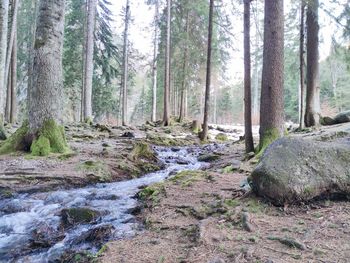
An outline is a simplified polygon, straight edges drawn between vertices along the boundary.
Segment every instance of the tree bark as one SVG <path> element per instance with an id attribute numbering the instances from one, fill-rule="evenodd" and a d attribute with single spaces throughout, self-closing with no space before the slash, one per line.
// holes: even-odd
<path id="1" fill-rule="evenodd" d="M 319 35 L 318 13 L 319 1 L 317 0 L 309 0 L 307 4 L 307 16 L 306 20 L 307 26 L 307 91 L 306 98 L 305 121 L 305 126 L 308 127 L 319 125 L 320 113 L 320 98 L 319 75 L 319 49 Z"/>
<path id="2" fill-rule="evenodd" d="M 18 0 L 12 0 L 11 5 L 12 6 L 11 11 L 11 29 L 10 31 L 7 49 L 6 58 L 5 78 L 6 80 L 9 78 L 7 77 L 10 71 L 10 67 L 12 52 L 13 51 L 14 39 L 17 28 L 17 22 L 18 4 Z"/>
<path id="3" fill-rule="evenodd" d="M 200 139 L 203 141 L 207 140 L 208 136 L 208 125 L 210 96 L 211 76 L 211 66 L 212 44 L 213 22 L 214 0 L 210 0 L 209 11 L 209 18 L 208 39 L 207 61 L 206 83 L 205 93 L 204 108 L 204 117 L 203 124 L 202 128 L 203 128 L 202 132 L 200 134 Z"/>
<path id="4" fill-rule="evenodd" d="M 163 118 L 163 122 L 164 126 L 166 126 L 170 125 L 170 119 L 169 114 L 170 114 L 169 110 L 170 86 L 170 44 L 171 24 L 171 0 L 167 0 L 167 23 L 166 28 L 167 26 L 166 42 L 165 63 L 165 68 L 164 89 L 164 101 Z"/>
<path id="5" fill-rule="evenodd" d="M 284 5 L 283 0 L 265 0 L 264 38 L 263 61 L 261 98 L 260 121 L 260 145 L 259 149 L 262 150 L 269 144 L 276 139 L 283 136 L 284 132 L 284 99 L 283 95 L 284 75 Z"/>
<path id="6" fill-rule="evenodd" d="M 305 44 L 304 45 L 305 36 L 304 32 L 305 26 L 305 22 L 304 24 L 305 18 L 305 1 L 301 0 L 300 21 L 300 49 L 299 53 L 300 57 L 300 99 L 299 106 L 300 104 L 299 117 L 300 117 L 299 122 L 299 129 L 303 129 L 304 125 L 304 120 L 303 122 L 304 116 L 304 80 L 305 82 L 304 71 L 305 64 L 304 57 L 304 52 L 305 52 L 304 48 Z"/>
<path id="7" fill-rule="evenodd" d="M 80 122 L 84 122 L 85 102 L 85 74 L 86 54 L 86 45 L 83 45 L 82 50 L 82 74 L 81 93 L 81 97 L 80 116 Z M 82 6 L 84 16 L 83 29 L 84 39 L 86 39 L 87 31 L 87 4 L 84 0 L 84 2 Z"/>
<path id="8" fill-rule="evenodd" d="M 183 66 L 182 71 L 183 73 L 182 78 L 180 103 L 180 107 L 179 122 L 182 122 L 186 116 L 185 113 L 185 95 L 187 87 L 186 83 L 187 73 L 188 53 L 188 48 L 189 28 L 189 10 L 187 10 L 186 18 L 185 33 L 186 38 L 185 39 L 184 55 L 183 62 Z"/>
<path id="9" fill-rule="evenodd" d="M 29 91 L 29 127 L 30 133 L 36 135 L 41 129 L 47 121 L 61 122 L 63 106 L 63 84 L 62 57 L 64 30 L 64 22 L 65 0 L 41 0 L 40 3 L 35 36 L 34 52 L 33 73 L 32 84 Z"/>
<path id="10" fill-rule="evenodd" d="M 8 40 L 8 27 L 9 5 L 9 0 L 1 0 L 0 3 L 0 129 L 2 129 L 4 118 L 5 103 L 6 87 L 6 56 Z"/>
<path id="11" fill-rule="evenodd" d="M 159 4 L 158 0 L 156 0 L 155 3 L 155 15 L 154 34 L 154 41 L 153 46 L 154 44 L 153 62 L 153 66 L 152 73 L 153 77 L 152 94 L 152 116 L 151 120 L 152 122 L 156 122 L 157 104 L 157 63 L 158 43 L 158 30 L 159 10 Z"/>
<path id="12" fill-rule="evenodd" d="M 252 131 L 252 114 L 251 110 L 252 106 L 251 89 L 251 64 L 250 41 L 250 6 L 251 0 L 244 0 L 244 67 L 245 71 L 244 78 L 244 101 L 245 111 L 244 109 L 245 115 L 245 146 L 247 154 L 254 151 L 254 147 Z"/>
<path id="13" fill-rule="evenodd" d="M 88 0 L 87 13 L 86 37 L 85 44 L 86 57 L 85 58 L 85 63 L 84 90 L 84 121 L 88 122 L 92 122 L 92 93 L 93 71 L 93 64 L 94 42 L 95 18 L 96 16 L 97 0 Z"/>
<path id="14" fill-rule="evenodd" d="M 130 15 L 129 14 L 130 11 L 129 0 L 126 1 L 125 18 L 124 40 L 123 53 L 123 77 L 122 82 L 123 96 L 123 101 L 122 106 L 123 104 L 122 111 L 122 124 L 123 126 L 127 126 L 128 121 L 127 112 L 127 97 L 128 77 L 128 31 Z"/>
<path id="15" fill-rule="evenodd" d="M 16 122 L 17 108 L 17 31 L 16 29 L 14 40 L 13 50 L 12 54 L 11 71 L 11 99 L 10 118 L 10 123 L 12 123 L 12 124 Z"/>

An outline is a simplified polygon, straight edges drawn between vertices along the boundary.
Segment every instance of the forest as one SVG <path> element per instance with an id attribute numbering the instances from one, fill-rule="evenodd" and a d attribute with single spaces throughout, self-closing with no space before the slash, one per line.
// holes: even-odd
<path id="1" fill-rule="evenodd" d="M 52 262 L 209 263 L 350 262 L 350 0 L 5 0 L 0 0 L 0 262 Z"/>

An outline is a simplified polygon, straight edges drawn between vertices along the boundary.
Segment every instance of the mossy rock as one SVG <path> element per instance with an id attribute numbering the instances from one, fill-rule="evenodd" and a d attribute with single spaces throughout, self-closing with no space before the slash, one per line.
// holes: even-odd
<path id="1" fill-rule="evenodd" d="M 222 141 L 223 142 L 228 141 L 228 139 L 227 135 L 223 133 L 220 133 L 216 135 L 215 139 L 218 141 Z"/>
<path id="2" fill-rule="evenodd" d="M 174 176 L 169 179 L 170 182 L 173 182 L 177 184 L 181 184 L 181 186 L 186 187 L 192 186 L 194 182 L 196 182 L 202 179 L 207 179 L 205 180 L 213 181 L 213 179 L 211 175 L 204 171 L 194 170 L 196 171 L 189 170 L 187 171 L 183 171 Z"/>
<path id="3" fill-rule="evenodd" d="M 259 159 L 260 158 L 268 146 L 278 139 L 282 136 L 280 131 L 276 128 L 272 128 L 265 131 L 263 136 L 260 140 L 258 149 L 257 150 L 256 155 Z"/>
<path id="4" fill-rule="evenodd" d="M 44 136 L 40 136 L 39 138 L 34 140 L 32 143 L 31 148 L 31 152 L 33 156 L 47 156 L 49 155 L 51 150 L 50 146 L 50 142 L 49 139 Z"/>
<path id="5" fill-rule="evenodd" d="M 69 227 L 80 224 L 88 224 L 95 223 L 101 214 L 98 211 L 83 207 L 80 208 L 71 208 L 63 209 L 61 212 L 61 222 L 63 227 Z"/>
<path id="6" fill-rule="evenodd" d="M 8 154 L 17 151 L 28 150 L 30 149 L 26 149 L 26 147 L 25 138 L 29 130 L 29 122 L 25 121 L 19 129 L 13 134 L 1 145 L 0 150 L 0 154 Z"/>
<path id="7" fill-rule="evenodd" d="M 141 200 L 151 202 L 151 206 L 157 205 L 159 202 L 162 195 L 163 197 L 166 193 L 165 187 L 164 183 L 155 183 L 155 184 L 148 186 L 138 193 L 138 196 Z"/>
<path id="8" fill-rule="evenodd" d="M 134 161 L 142 159 L 151 160 L 155 161 L 156 159 L 157 161 L 156 155 L 152 148 L 151 147 L 148 143 L 140 142 L 138 142 L 134 145 L 133 149 L 129 155 L 129 159 Z"/>

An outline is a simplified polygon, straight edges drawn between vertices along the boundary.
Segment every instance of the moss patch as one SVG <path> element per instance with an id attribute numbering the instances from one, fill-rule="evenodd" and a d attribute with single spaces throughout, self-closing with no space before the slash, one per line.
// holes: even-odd
<path id="1" fill-rule="evenodd" d="M 215 139 L 218 141 L 223 141 L 221 142 L 228 141 L 228 139 L 227 135 L 223 133 L 220 133 L 216 135 Z"/>
<path id="2" fill-rule="evenodd" d="M 149 160 L 155 160 L 157 159 L 155 155 L 155 153 L 149 144 L 143 142 L 139 142 L 135 144 L 133 149 L 131 153 L 129 155 L 129 159 L 132 160 L 146 159 Z"/>
<path id="3" fill-rule="evenodd" d="M 276 128 L 271 128 L 266 131 L 263 136 L 260 140 L 258 150 L 256 155 L 258 158 L 261 157 L 261 156 L 268 146 L 276 140 L 281 137 L 279 130 Z"/>
<path id="4" fill-rule="evenodd" d="M 59 126 L 54 120 L 47 120 L 43 125 L 43 126 L 39 132 L 39 138 L 42 136 L 46 137 L 49 140 L 50 144 L 50 152 L 55 153 L 64 153 L 68 151 L 69 149 L 66 140 L 63 126 Z"/>
<path id="5" fill-rule="evenodd" d="M 166 194 L 164 183 L 157 183 L 143 189 L 138 195 L 141 200 L 151 202 L 151 206 L 153 206 L 159 203 L 160 199 L 160 197 Z"/>
<path id="6" fill-rule="evenodd" d="M 92 223 L 96 221 L 99 216 L 99 212 L 88 208 L 69 208 L 67 209 L 63 209 L 61 212 L 61 218 L 63 226 L 67 227 L 68 226 L 73 226 L 79 224 L 88 223 Z"/>
<path id="7" fill-rule="evenodd" d="M 26 145 L 25 144 L 25 137 L 29 130 L 29 122 L 25 121 L 20 128 L 5 141 L 0 148 L 0 154 L 8 154 L 16 151 L 25 150 Z"/>
<path id="8" fill-rule="evenodd" d="M 50 143 L 49 139 L 42 135 L 37 139 L 35 139 L 32 143 L 31 148 L 31 152 L 33 156 L 47 156 L 49 155 L 51 150 L 50 147 Z"/>
<path id="9" fill-rule="evenodd" d="M 204 171 L 200 171 L 196 170 L 197 171 L 183 171 L 174 176 L 169 179 L 170 182 L 174 182 L 176 184 L 181 184 L 182 187 L 188 187 L 192 185 L 193 185 L 193 183 L 198 181 L 202 179 L 207 179 L 205 180 L 213 181 L 213 179 L 211 175 Z"/>
<path id="10" fill-rule="evenodd" d="M 107 182 L 111 181 L 111 174 L 108 168 L 104 163 L 100 161 L 95 161 L 89 160 L 84 162 L 78 166 L 78 170 L 82 170 L 84 173 L 88 173 L 90 176 L 94 176 L 98 182 Z"/>

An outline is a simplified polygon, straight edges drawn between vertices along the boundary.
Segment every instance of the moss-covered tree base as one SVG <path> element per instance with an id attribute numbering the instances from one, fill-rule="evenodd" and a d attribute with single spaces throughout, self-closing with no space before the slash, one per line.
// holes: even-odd
<path id="1" fill-rule="evenodd" d="M 259 146 L 256 152 L 256 155 L 259 159 L 269 145 L 281 137 L 281 135 L 280 131 L 276 128 L 273 128 L 266 131 L 265 132 L 261 139 L 260 138 Z"/>
<path id="2" fill-rule="evenodd" d="M 40 130 L 34 134 L 31 133 L 29 129 L 29 124 L 26 120 L 21 127 L 12 135 L 8 138 L 0 148 L 0 154 L 7 154 L 18 151 L 30 151 L 33 156 L 46 156 L 52 153 L 66 153 L 69 149 L 64 133 L 64 128 L 60 126 L 53 120 L 49 120 L 45 122 Z"/>

